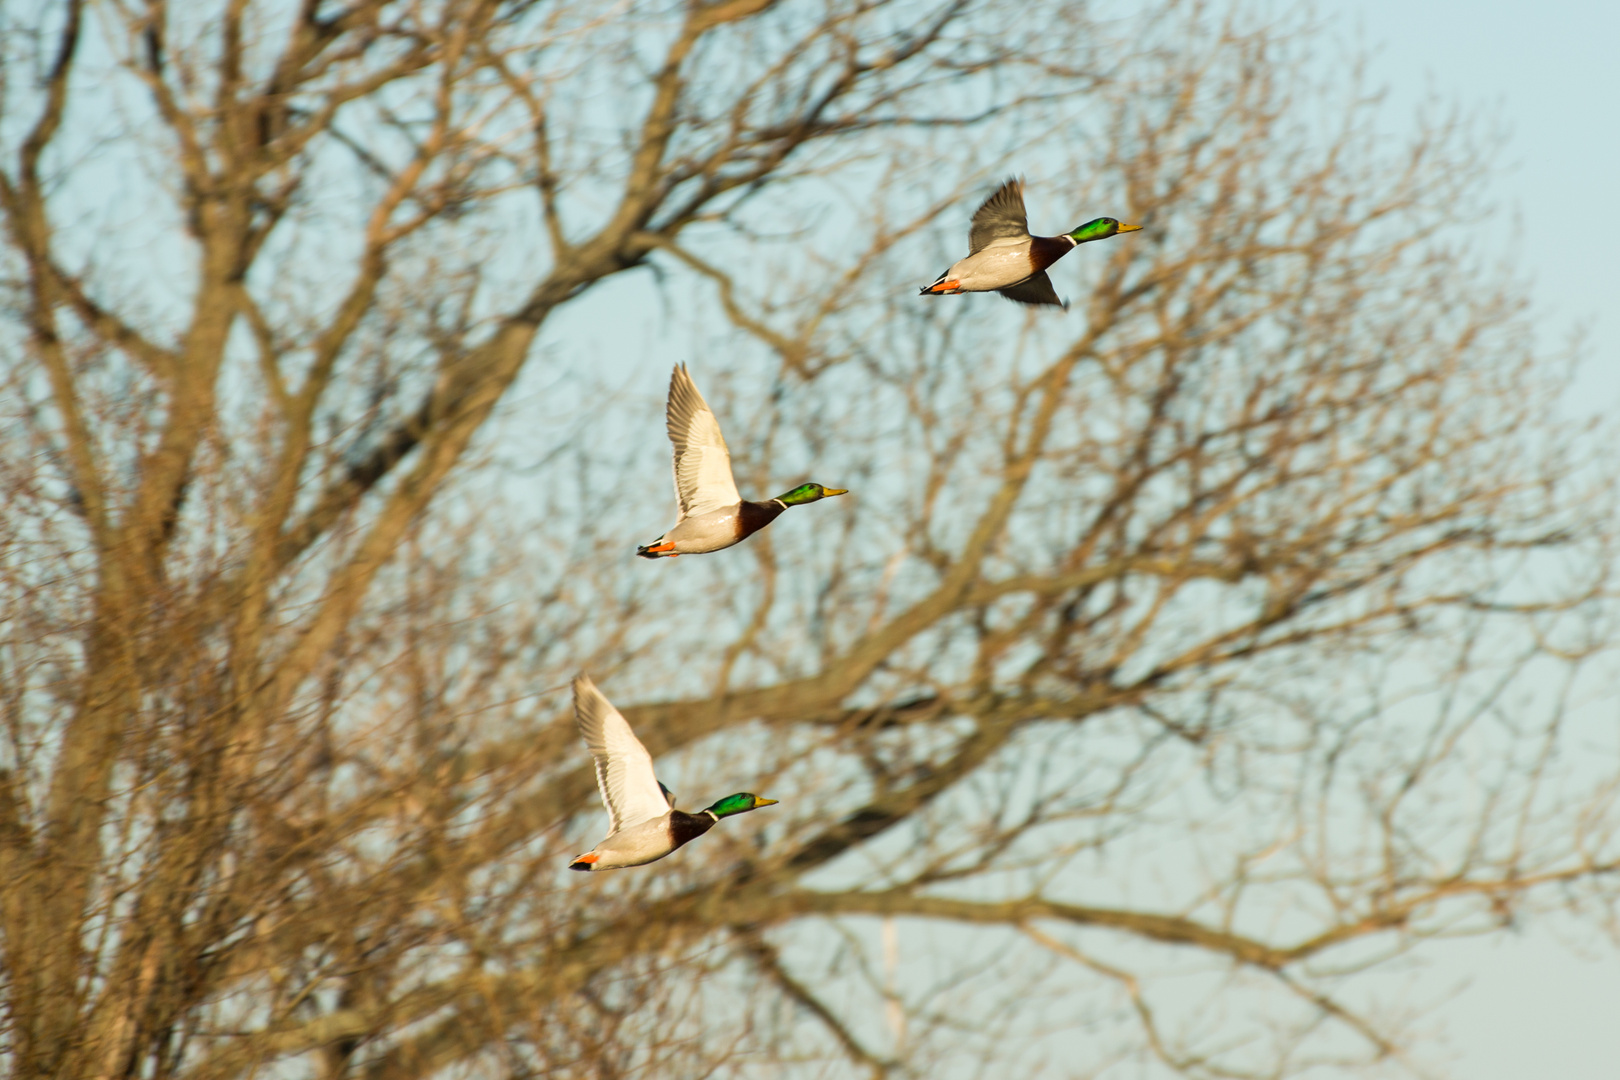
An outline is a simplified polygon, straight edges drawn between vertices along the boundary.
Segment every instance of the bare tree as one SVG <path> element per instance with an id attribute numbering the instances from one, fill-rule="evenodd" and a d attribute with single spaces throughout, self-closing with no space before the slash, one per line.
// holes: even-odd
<path id="1" fill-rule="evenodd" d="M 445 1 L 68 3 L 6 13 L 1 190 L 7 268 L 0 544 L 0 861 L 6 1063 L 19 1075 L 116 1076 L 540 1074 L 562 1076 L 971 1071 L 963 1062 L 1101 1069 L 1122 1056 L 1186 1076 L 1289 1075 L 1328 1060 L 1421 1068 L 1401 1022 L 1351 976 L 1437 934 L 1491 931 L 1553 903 L 1601 921 L 1615 897 L 1614 766 L 1581 754 L 1580 697 L 1609 634 L 1613 461 L 1558 412 L 1563 370 L 1533 349 L 1522 293 L 1456 243 L 1483 170 L 1465 126 L 1440 122 L 1393 146 L 1352 77 L 1325 77 L 1310 28 L 1167 6 L 1126 25 L 1092 21 L 1077 5 L 737 0 L 652 4 Z M 659 405 L 669 346 L 645 359 L 646 394 L 630 399 L 582 362 L 630 296 L 664 300 L 663 328 L 694 350 L 750 493 L 805 467 L 857 494 L 720 555 L 649 567 L 632 553 L 668 516 Z M 559 684 L 583 665 L 624 709 L 677 792 L 756 790 L 784 800 L 640 873 L 564 874 L 601 813 Z M 973 198 L 1017 168 L 1032 172 L 1032 213 L 1115 212 L 1149 228 L 1064 262 L 1069 315 L 909 294 L 959 247 Z"/>

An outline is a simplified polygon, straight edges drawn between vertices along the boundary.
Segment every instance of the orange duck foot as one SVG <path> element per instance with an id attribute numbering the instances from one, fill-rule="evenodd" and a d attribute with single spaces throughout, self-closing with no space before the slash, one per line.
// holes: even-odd
<path id="1" fill-rule="evenodd" d="M 951 279 L 937 282 L 921 291 L 925 294 L 947 294 L 959 291 L 960 285 L 960 279 Z"/>
<path id="2" fill-rule="evenodd" d="M 637 552 L 638 556 L 651 559 L 661 557 L 678 557 L 678 553 L 674 551 L 675 545 L 672 541 L 652 546 L 645 546 L 639 547 Z"/>
<path id="3" fill-rule="evenodd" d="M 588 853 L 577 857 L 570 864 L 568 869 L 580 871 L 589 871 L 595 863 L 599 861 L 600 855 L 593 853 Z"/>

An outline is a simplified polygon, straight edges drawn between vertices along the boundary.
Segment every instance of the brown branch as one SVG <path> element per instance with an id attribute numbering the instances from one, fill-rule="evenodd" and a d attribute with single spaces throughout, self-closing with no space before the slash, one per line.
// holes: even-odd
<path id="1" fill-rule="evenodd" d="M 1125 909 L 1098 908 L 1033 898 L 996 902 L 976 902 L 896 890 L 881 892 L 818 892 L 799 890 L 781 896 L 775 903 L 779 917 L 811 915 L 889 915 L 948 920 L 967 924 L 1016 926 L 1037 920 L 1052 920 L 1076 925 L 1114 929 L 1145 940 L 1164 944 L 1195 947 L 1246 965 L 1274 972 L 1318 952 L 1315 946 L 1276 947 L 1249 937 L 1205 925 L 1193 919 Z"/>
<path id="2" fill-rule="evenodd" d="M 782 964 L 778 950 L 756 932 L 744 930 L 740 935 L 749 958 L 788 998 L 815 1017 L 829 1032 L 853 1061 L 867 1067 L 874 1078 L 884 1077 L 901 1064 L 897 1060 L 884 1059 L 867 1050 L 825 1002 L 821 1000 L 803 983 L 794 977 Z"/>

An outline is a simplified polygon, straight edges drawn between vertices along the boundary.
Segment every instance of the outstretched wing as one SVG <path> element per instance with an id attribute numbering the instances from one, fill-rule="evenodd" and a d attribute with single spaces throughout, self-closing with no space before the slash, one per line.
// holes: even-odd
<path id="1" fill-rule="evenodd" d="M 973 215 L 970 232 L 970 255 L 975 254 L 997 240 L 1027 239 L 1029 235 L 1021 180 L 1014 178 L 1007 181 L 979 207 Z"/>
<path id="2" fill-rule="evenodd" d="M 997 291 L 1004 297 L 1021 303 L 1033 305 L 1053 305 L 1061 307 L 1067 307 L 1059 298 L 1047 274 L 1043 271 L 1039 271 L 1027 279 L 1017 284 Z"/>
<path id="3" fill-rule="evenodd" d="M 624 718 L 600 692 L 588 677 L 580 675 L 573 680 L 574 704 L 577 726 L 593 757 L 598 786 L 610 817 L 610 834 L 666 814 L 671 806 L 654 774 L 652 758 L 634 734 Z"/>
<path id="4" fill-rule="evenodd" d="M 674 478 L 679 511 L 678 520 L 737 505 L 741 499 L 733 477 L 728 450 L 716 418 L 695 386 L 685 366 L 681 363 L 672 372 L 667 405 L 667 431 L 673 447 Z"/>

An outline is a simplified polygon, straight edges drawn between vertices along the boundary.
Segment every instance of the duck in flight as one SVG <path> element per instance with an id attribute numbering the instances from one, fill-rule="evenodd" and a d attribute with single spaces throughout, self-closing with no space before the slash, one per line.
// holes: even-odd
<path id="1" fill-rule="evenodd" d="M 972 216 L 969 255 L 951 266 L 932 284 L 921 289 L 921 294 L 943 295 L 994 290 L 1009 299 L 1025 304 L 1066 306 L 1057 295 L 1045 270 L 1079 244 L 1140 230 L 1143 226 L 1123 223 L 1111 217 L 1096 218 L 1069 233 L 1052 237 L 1030 235 L 1028 228 L 1021 180 L 1009 179 Z"/>
<path id="2" fill-rule="evenodd" d="M 670 383 L 666 417 L 668 435 L 673 447 L 673 465 L 678 514 L 676 525 L 650 544 L 638 547 L 637 555 L 646 558 L 674 557 L 683 554 L 714 552 L 736 544 L 768 525 L 787 508 L 846 493 L 847 489 L 832 489 L 808 482 L 764 503 L 742 500 L 734 481 L 729 452 L 716 419 L 683 364 L 675 366 Z"/>
<path id="3" fill-rule="evenodd" d="M 568 868 L 579 871 L 599 871 L 637 866 L 657 861 L 711 829 L 720 819 L 777 803 L 750 793 L 732 794 L 694 815 L 675 809 L 673 795 L 655 778 L 652 758 L 624 718 L 583 673 L 573 680 L 574 706 L 577 726 L 594 759 L 596 780 L 610 819 L 610 834 L 591 850 L 574 858 Z"/>

